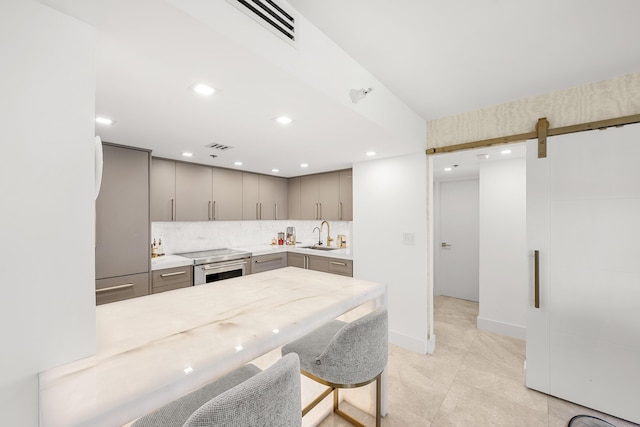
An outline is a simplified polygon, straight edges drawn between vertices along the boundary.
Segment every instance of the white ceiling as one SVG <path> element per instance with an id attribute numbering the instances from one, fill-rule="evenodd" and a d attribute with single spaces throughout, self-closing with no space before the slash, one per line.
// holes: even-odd
<path id="1" fill-rule="evenodd" d="M 426 120 L 478 109 L 544 93 L 640 71 L 640 50 L 636 47 L 640 36 L 640 2 L 636 0 L 457 0 L 451 1 L 429 0 L 288 0 L 296 9 L 332 39 Z"/>
<path id="2" fill-rule="evenodd" d="M 408 142 L 361 113 L 387 88 L 425 120 L 510 101 L 563 88 L 640 71 L 640 56 L 635 44 L 640 38 L 640 2 L 633 0 L 575 0 L 526 2 L 509 0 L 460 0 L 451 2 L 418 0 L 288 0 L 301 14 L 331 38 L 382 84 L 356 106 L 331 95 L 254 52 L 232 37 L 179 10 L 172 3 L 208 4 L 196 1 L 128 0 L 45 0 L 41 1 L 97 27 L 97 51 L 96 114 L 114 118 L 117 124 L 107 127 L 96 125 L 96 131 L 105 141 L 151 149 L 156 156 L 181 159 L 180 152 L 194 152 L 193 162 L 229 167 L 239 159 L 243 170 L 272 174 L 271 168 L 280 168 L 279 176 L 291 176 L 350 167 L 354 162 L 367 161 L 366 151 L 375 150 L 380 158 L 405 154 L 426 148 L 426 143 Z M 201 79 L 221 89 L 220 93 L 204 99 L 186 88 Z M 284 127 L 271 120 L 282 113 L 294 117 L 294 124 Z M 233 148 L 220 154 L 205 146 L 216 142 Z M 233 7 L 220 0 L 209 0 L 217 7 Z M 327 74 L 338 72 L 325 64 Z M 310 164 L 308 170 L 298 167 L 303 162 Z M 276 37 L 266 31 L 260 37 Z M 209 154 L 221 155 L 213 160 Z"/>

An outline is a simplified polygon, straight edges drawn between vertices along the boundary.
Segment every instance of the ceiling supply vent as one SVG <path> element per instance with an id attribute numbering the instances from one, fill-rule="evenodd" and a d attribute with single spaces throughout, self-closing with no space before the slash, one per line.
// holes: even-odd
<path id="1" fill-rule="evenodd" d="M 233 148 L 233 147 L 217 143 L 212 143 L 214 144 L 206 145 L 210 148 L 218 150 L 223 151 Z"/>
<path id="2" fill-rule="evenodd" d="M 226 0 L 259 23 L 273 33 L 290 44 L 296 47 L 296 42 L 295 19 L 292 13 L 286 11 L 272 0 Z"/>

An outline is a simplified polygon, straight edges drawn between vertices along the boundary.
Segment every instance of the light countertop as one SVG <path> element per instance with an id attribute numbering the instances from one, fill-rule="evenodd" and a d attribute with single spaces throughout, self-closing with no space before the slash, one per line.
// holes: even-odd
<path id="1" fill-rule="evenodd" d="M 114 426 L 121 425 L 173 400 L 278 347 L 365 303 L 373 301 L 375 305 L 386 304 L 386 286 L 377 283 L 292 267 L 280 269 L 118 302 L 96 307 L 97 355 L 40 373 L 40 406 L 41 426 Z"/>
<path id="2" fill-rule="evenodd" d="M 162 255 L 164 256 L 156 257 L 151 259 L 152 270 L 156 270 L 187 266 L 188 265 L 193 265 L 193 260 L 191 259 L 176 255 Z"/>
<path id="3" fill-rule="evenodd" d="M 338 248 L 327 251 L 312 249 L 308 247 L 313 245 L 313 242 L 304 242 L 294 245 L 262 245 L 246 246 L 234 249 L 241 249 L 252 253 L 253 256 L 257 256 L 275 253 L 286 252 L 300 253 L 308 255 L 322 256 L 327 257 L 352 260 L 352 252 L 350 247 L 339 249 Z"/>
<path id="4" fill-rule="evenodd" d="M 266 255 L 276 253 L 289 252 L 349 260 L 353 259 L 351 248 L 349 247 L 341 249 L 336 249 L 328 251 L 309 249 L 308 247 L 313 245 L 313 242 L 304 242 L 294 245 L 269 245 L 269 244 L 245 246 L 231 248 L 249 252 L 254 256 Z M 152 271 L 163 269 L 193 265 L 193 260 L 188 258 L 182 257 L 178 255 L 163 255 L 163 256 L 152 258 L 151 261 Z"/>

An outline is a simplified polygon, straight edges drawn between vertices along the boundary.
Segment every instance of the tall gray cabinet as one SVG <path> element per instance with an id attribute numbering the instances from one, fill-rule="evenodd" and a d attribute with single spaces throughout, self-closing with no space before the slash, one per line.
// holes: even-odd
<path id="1" fill-rule="evenodd" d="M 96 303 L 100 304 L 149 294 L 150 249 L 149 192 L 150 151 L 114 145 L 103 144 L 104 161 L 102 185 L 96 204 Z"/>

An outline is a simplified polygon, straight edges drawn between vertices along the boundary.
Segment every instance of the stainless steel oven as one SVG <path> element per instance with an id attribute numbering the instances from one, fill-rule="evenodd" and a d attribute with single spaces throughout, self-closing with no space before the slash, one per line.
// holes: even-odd
<path id="1" fill-rule="evenodd" d="M 245 275 L 250 273 L 250 261 L 251 253 L 248 252 L 224 248 L 220 249 L 177 254 L 194 260 L 194 269 L 193 273 L 194 281 L 194 285 L 199 285 Z"/>

